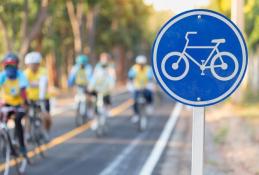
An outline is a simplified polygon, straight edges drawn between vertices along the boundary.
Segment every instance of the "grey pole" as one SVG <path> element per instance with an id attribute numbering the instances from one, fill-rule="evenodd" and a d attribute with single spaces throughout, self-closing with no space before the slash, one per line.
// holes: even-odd
<path id="1" fill-rule="evenodd" d="M 204 153 L 203 155 L 204 145 L 204 138 L 205 120 L 205 108 L 203 107 L 193 107 L 193 119 L 192 138 L 192 165 L 191 174 L 194 175 L 203 175 L 203 161 Z"/>

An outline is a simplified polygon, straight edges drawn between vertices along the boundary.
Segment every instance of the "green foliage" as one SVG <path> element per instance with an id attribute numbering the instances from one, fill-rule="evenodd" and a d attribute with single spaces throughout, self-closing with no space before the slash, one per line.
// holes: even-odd
<path id="1" fill-rule="evenodd" d="M 211 9 L 219 12 L 222 13 L 230 18 L 231 16 L 231 10 L 230 12 L 231 4 L 231 0 L 211 0 L 211 2 L 208 8 L 210 8 Z"/>
<path id="2" fill-rule="evenodd" d="M 144 41 L 147 40 L 149 30 L 147 24 L 149 15 L 151 11 L 150 7 L 145 5 L 142 0 L 131 0 L 127 1 L 121 0 L 107 0 L 100 3 L 100 13 L 98 18 L 97 29 L 97 45 L 101 47 L 98 48 L 99 51 L 104 50 L 111 50 L 113 46 L 119 45 L 136 52 L 140 52 L 139 48 Z"/>
<path id="3" fill-rule="evenodd" d="M 257 0 L 248 0 L 246 1 L 245 12 L 245 17 L 246 23 L 245 27 L 246 33 L 248 37 L 248 40 L 249 48 L 251 48 L 253 52 L 254 51 L 259 47 L 259 1 Z"/>
<path id="4" fill-rule="evenodd" d="M 9 41 L 12 45 L 12 50 L 13 50 L 18 52 L 21 45 L 22 37 L 24 37 L 23 32 L 21 29 L 23 28 L 23 19 L 25 15 L 25 8 L 26 8 L 24 0 L 5 0 L 0 2 L 0 17 L 3 23 L 3 25 L 5 25 L 7 29 L 9 40 Z M 40 1 L 28 1 L 28 19 L 27 24 L 25 24 L 26 27 L 30 26 L 35 20 L 37 16 L 38 10 L 39 12 Z M 25 32 L 29 32 L 31 31 L 27 31 Z"/>
<path id="5" fill-rule="evenodd" d="M 245 105 L 246 104 L 252 104 L 259 103 L 259 93 L 255 93 L 253 90 L 249 89 L 247 89 L 244 100 Z"/>
<path id="6" fill-rule="evenodd" d="M 225 141 L 229 131 L 228 127 L 222 127 L 218 129 L 214 137 L 214 142 L 218 144 L 223 144 Z"/>
<path id="7" fill-rule="evenodd" d="M 259 1 L 257 0 L 244 0 L 245 5 L 244 3 L 245 23 L 245 32 L 248 42 L 249 50 L 253 52 L 255 52 L 258 47 L 259 47 Z M 231 0 L 211 0 L 211 3 L 208 8 L 209 8 L 224 14 L 229 17 L 231 17 Z"/>

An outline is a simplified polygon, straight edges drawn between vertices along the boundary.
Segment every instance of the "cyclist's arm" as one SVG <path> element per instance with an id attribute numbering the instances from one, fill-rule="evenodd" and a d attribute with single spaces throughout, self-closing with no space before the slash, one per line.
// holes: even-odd
<path id="1" fill-rule="evenodd" d="M 77 71 L 78 71 L 78 69 L 75 65 L 71 70 L 71 71 L 68 78 L 68 86 L 71 87 L 74 85 Z"/>
<path id="2" fill-rule="evenodd" d="M 95 90 L 96 80 L 96 74 L 97 70 L 95 69 L 97 69 L 96 66 L 90 78 L 90 79 L 88 87 L 89 91 L 94 91 Z"/>
<path id="3" fill-rule="evenodd" d="M 85 72 L 86 70 L 87 80 L 90 81 L 93 73 L 93 70 L 91 65 L 87 65 L 86 68 Z"/>
<path id="4" fill-rule="evenodd" d="M 26 89 L 29 85 L 29 83 L 25 75 L 20 71 L 18 71 L 18 74 L 19 84 L 21 92 L 21 96 L 25 104 L 28 104 L 27 93 L 26 94 Z"/>
<path id="5" fill-rule="evenodd" d="M 40 77 L 39 86 L 39 98 L 40 100 L 44 100 L 46 97 L 48 85 L 48 80 L 47 76 L 44 75 Z"/>
<path id="6" fill-rule="evenodd" d="M 0 75 L 0 89 L 4 83 L 6 79 L 6 76 L 4 72 L 1 72 Z"/>
<path id="7" fill-rule="evenodd" d="M 133 66 L 129 71 L 128 73 L 128 77 L 131 81 L 132 80 L 134 79 L 136 75 L 136 72 Z"/>
<path id="8" fill-rule="evenodd" d="M 149 66 L 147 73 L 147 77 L 149 81 L 152 81 L 153 79 L 153 72 L 151 68 Z"/>

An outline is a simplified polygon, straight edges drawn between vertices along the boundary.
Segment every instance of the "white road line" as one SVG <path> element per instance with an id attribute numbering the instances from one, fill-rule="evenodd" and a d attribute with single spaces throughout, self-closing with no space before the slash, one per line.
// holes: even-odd
<path id="1" fill-rule="evenodd" d="M 161 134 L 158 141 L 157 142 L 150 155 L 142 168 L 140 172 L 140 175 L 151 175 L 165 148 L 167 144 L 170 137 L 171 133 L 175 127 L 180 113 L 182 109 L 183 105 L 179 103 L 177 103 L 168 120 L 168 121 Z"/>
<path id="2" fill-rule="evenodd" d="M 121 166 L 121 162 L 127 157 L 129 156 L 129 155 L 142 140 L 142 138 L 147 134 L 142 133 L 142 134 L 135 138 L 130 145 L 125 148 L 114 160 L 114 161 L 109 164 L 99 175 L 107 175 L 116 174 L 115 172 L 119 165 L 120 166 Z"/>

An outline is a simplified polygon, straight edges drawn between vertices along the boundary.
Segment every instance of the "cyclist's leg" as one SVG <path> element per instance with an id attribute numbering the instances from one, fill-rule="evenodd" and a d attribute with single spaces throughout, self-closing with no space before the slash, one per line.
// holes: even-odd
<path id="1" fill-rule="evenodd" d="M 43 111 L 44 119 L 44 124 L 45 128 L 47 131 L 48 132 L 50 131 L 52 124 L 52 119 L 50 113 L 50 103 L 49 99 L 45 99 L 44 101 L 44 105 L 45 109 L 43 110 L 41 111 Z"/>
<path id="2" fill-rule="evenodd" d="M 26 149 L 24 141 L 24 132 L 22 124 L 22 119 L 25 115 L 25 112 L 16 111 L 18 112 L 16 112 L 15 121 L 15 132 L 18 138 L 20 146 L 20 152 L 21 150 L 22 154 L 26 154 Z"/>
<path id="3" fill-rule="evenodd" d="M 152 104 L 153 102 L 153 92 L 151 90 L 147 89 L 144 90 L 144 95 L 147 102 L 147 104 Z"/>
<path id="4" fill-rule="evenodd" d="M 113 103 L 111 103 L 111 98 L 110 94 L 105 95 L 103 98 L 104 104 L 105 106 L 109 106 Z"/>
<path id="5" fill-rule="evenodd" d="M 97 101 L 97 93 L 94 89 L 94 91 L 90 92 L 91 95 L 94 99 L 94 110 L 97 115 L 98 110 L 97 112 L 98 108 L 97 110 L 97 103 L 96 105 Z"/>
<path id="6" fill-rule="evenodd" d="M 139 114 L 139 108 L 137 102 L 138 97 L 141 95 L 141 92 L 137 90 L 135 90 L 134 93 L 134 102 L 133 106 L 134 114 L 137 115 Z"/>
<path id="7" fill-rule="evenodd" d="M 146 110 L 148 114 L 152 114 L 153 110 L 153 98 L 154 100 L 153 96 L 153 92 L 149 89 L 145 89 L 143 93 L 144 93 L 144 97 L 145 97 L 147 103 L 147 107 Z"/>
<path id="8" fill-rule="evenodd" d="M 110 109 L 112 102 L 111 103 L 111 98 L 110 94 L 108 94 L 104 96 L 103 99 L 105 114 L 107 116 L 108 116 L 108 112 L 106 112 Z"/>

